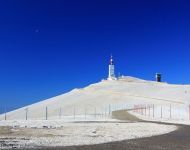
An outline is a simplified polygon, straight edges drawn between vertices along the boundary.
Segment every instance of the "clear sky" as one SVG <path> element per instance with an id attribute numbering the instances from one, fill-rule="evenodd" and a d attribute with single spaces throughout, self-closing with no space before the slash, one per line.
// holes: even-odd
<path id="1" fill-rule="evenodd" d="M 111 52 L 115 59 L 116 75 L 119 71 L 122 74 L 150 80 L 154 80 L 155 73 L 159 72 L 163 74 L 163 80 L 172 83 L 190 83 L 190 5 L 189 1 L 179 0 L 81 0 L 0 0 L 0 105 L 19 107 L 61 94 L 74 88 L 78 88 L 86 86 L 92 83 L 99 82 L 102 78 L 106 78 L 108 73 L 108 64 Z"/>

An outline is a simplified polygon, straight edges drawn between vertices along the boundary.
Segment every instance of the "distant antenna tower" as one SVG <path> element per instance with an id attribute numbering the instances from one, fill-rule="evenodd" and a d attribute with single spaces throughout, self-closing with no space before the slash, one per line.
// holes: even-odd
<path id="1" fill-rule="evenodd" d="M 108 80 L 117 80 L 115 76 L 115 69 L 114 64 L 113 57 L 111 54 L 109 65 L 109 69 Z"/>

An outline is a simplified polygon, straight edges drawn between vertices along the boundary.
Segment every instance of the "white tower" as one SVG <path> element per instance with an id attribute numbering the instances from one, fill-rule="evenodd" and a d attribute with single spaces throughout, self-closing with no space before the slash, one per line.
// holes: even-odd
<path id="1" fill-rule="evenodd" d="M 112 54 L 111 56 L 109 66 L 109 71 L 108 80 L 116 80 L 115 74 L 114 71 L 115 67 L 114 69 L 114 64 Z"/>

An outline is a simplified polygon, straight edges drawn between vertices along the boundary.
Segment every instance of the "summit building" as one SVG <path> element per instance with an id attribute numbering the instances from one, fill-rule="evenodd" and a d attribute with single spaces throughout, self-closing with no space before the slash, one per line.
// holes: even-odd
<path id="1" fill-rule="evenodd" d="M 108 80 L 117 80 L 117 78 L 115 76 L 115 68 L 112 54 L 111 56 L 109 64 L 109 67 Z"/>

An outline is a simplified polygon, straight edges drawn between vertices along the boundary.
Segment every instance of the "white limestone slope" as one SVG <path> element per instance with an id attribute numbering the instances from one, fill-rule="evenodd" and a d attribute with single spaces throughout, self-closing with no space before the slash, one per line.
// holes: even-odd
<path id="1" fill-rule="evenodd" d="M 109 106 L 113 110 L 116 106 L 119 107 L 127 106 L 127 108 L 132 108 L 134 104 L 162 104 L 167 105 L 171 104 L 176 106 L 187 105 L 190 103 L 190 85 L 173 85 L 165 83 L 159 83 L 151 81 L 147 81 L 131 77 L 123 77 L 116 81 L 109 81 L 105 80 L 95 84 L 92 84 L 84 88 L 80 89 L 75 89 L 69 92 L 46 100 L 15 110 L 11 112 L 7 113 L 7 120 L 17 120 L 21 119 L 21 120 L 25 119 L 26 113 L 25 109 L 28 108 L 28 119 L 44 119 L 46 111 L 46 105 L 48 109 L 48 118 L 54 119 L 59 118 L 60 113 L 65 116 L 72 116 L 74 112 L 77 115 L 84 115 L 85 113 L 90 114 L 98 113 L 102 113 L 102 110 L 108 110 Z M 4 120 L 4 114 L 0 116 L 0 120 Z"/>

